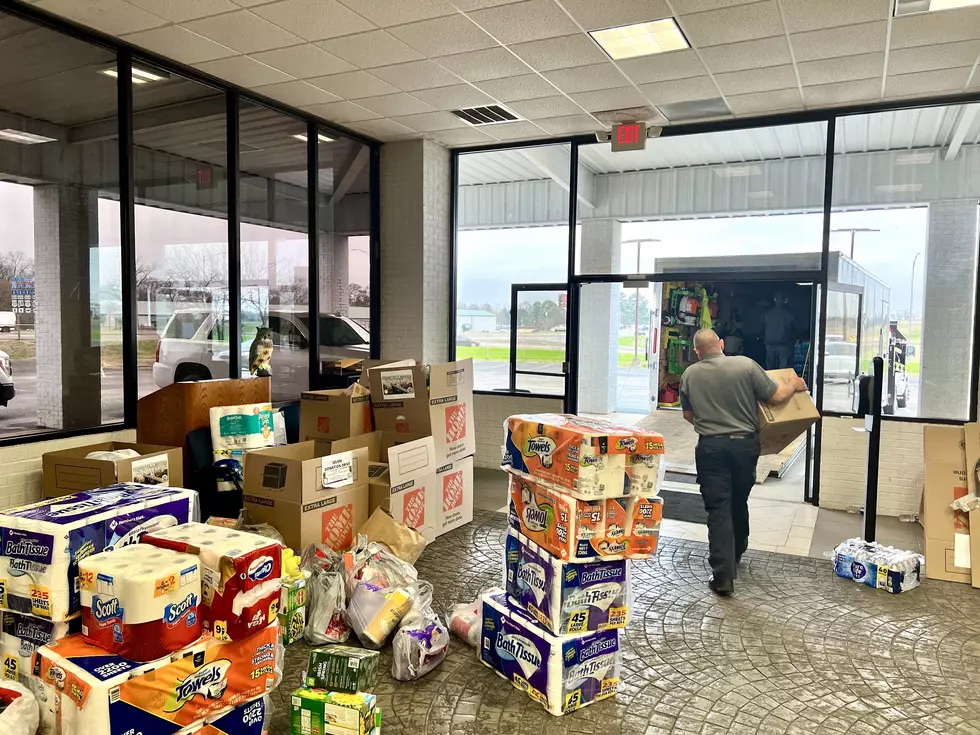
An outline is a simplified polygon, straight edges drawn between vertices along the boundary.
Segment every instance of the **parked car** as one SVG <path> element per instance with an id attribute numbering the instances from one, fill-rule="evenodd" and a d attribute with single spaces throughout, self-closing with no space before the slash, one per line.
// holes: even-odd
<path id="1" fill-rule="evenodd" d="M 6 407 L 9 401 L 13 399 L 15 395 L 15 390 L 12 375 L 12 364 L 8 353 L 0 350 L 0 405 Z"/>
<path id="2" fill-rule="evenodd" d="M 458 333 L 456 337 L 456 347 L 475 347 L 479 344 L 471 338 L 462 334 Z"/>
<path id="3" fill-rule="evenodd" d="M 857 347 L 856 343 L 844 341 L 827 341 L 824 359 L 824 379 L 828 381 L 851 381 L 857 376 Z"/>

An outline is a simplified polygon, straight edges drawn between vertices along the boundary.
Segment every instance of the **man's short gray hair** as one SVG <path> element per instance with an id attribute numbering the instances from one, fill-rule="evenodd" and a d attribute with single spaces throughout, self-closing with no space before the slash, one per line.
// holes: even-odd
<path id="1" fill-rule="evenodd" d="M 716 332 L 712 329 L 701 329 L 694 335 L 694 346 L 696 350 L 701 351 L 709 349 L 718 343 L 719 338 Z"/>

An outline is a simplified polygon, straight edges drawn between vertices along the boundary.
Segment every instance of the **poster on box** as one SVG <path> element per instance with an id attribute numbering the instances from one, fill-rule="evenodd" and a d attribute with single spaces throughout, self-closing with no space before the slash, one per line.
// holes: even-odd
<path id="1" fill-rule="evenodd" d="M 161 454 L 133 460 L 131 464 L 133 482 L 151 485 L 169 485 L 169 454 Z"/>
<path id="2" fill-rule="evenodd" d="M 412 370 L 394 370 L 381 373 L 380 380 L 380 400 L 387 401 L 397 401 L 410 399 L 416 397 L 416 389 Z"/>

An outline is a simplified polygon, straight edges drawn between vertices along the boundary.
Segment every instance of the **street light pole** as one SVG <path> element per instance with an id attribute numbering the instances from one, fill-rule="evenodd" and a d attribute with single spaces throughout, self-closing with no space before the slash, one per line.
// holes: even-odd
<path id="1" fill-rule="evenodd" d="M 849 258 L 854 261 L 855 239 L 856 233 L 861 232 L 880 232 L 880 230 L 875 228 L 840 228 L 831 230 L 831 233 L 835 233 L 850 232 L 850 249 Z"/>
<path id="2" fill-rule="evenodd" d="M 634 359 L 631 367 L 639 367 L 638 351 L 639 333 L 639 289 L 636 289 L 634 294 L 635 302 L 634 337 Z M 658 239 L 643 238 L 645 239 L 628 240 L 622 241 L 621 244 L 632 243 L 636 243 L 637 249 L 637 263 L 636 272 L 638 275 L 641 271 L 641 247 L 643 243 L 652 242 L 661 242 Z"/>
<path id="3" fill-rule="evenodd" d="M 909 320 L 909 333 L 908 338 L 911 338 L 912 326 L 912 320 L 913 300 L 916 264 L 917 260 L 921 253 L 916 253 L 916 254 L 913 260 L 911 281 L 910 288 L 910 297 Z"/>

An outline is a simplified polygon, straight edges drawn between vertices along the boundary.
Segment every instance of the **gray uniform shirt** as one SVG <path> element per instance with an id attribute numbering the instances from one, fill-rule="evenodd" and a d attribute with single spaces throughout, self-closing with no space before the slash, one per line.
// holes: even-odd
<path id="1" fill-rule="evenodd" d="M 770 401 L 778 386 L 755 361 L 743 356 L 726 356 L 719 353 L 705 356 L 697 363 L 687 368 L 682 376 L 680 394 L 683 409 L 693 411 L 695 431 L 701 436 L 711 436 L 731 434 L 755 433 L 759 431 L 757 403 Z"/>

